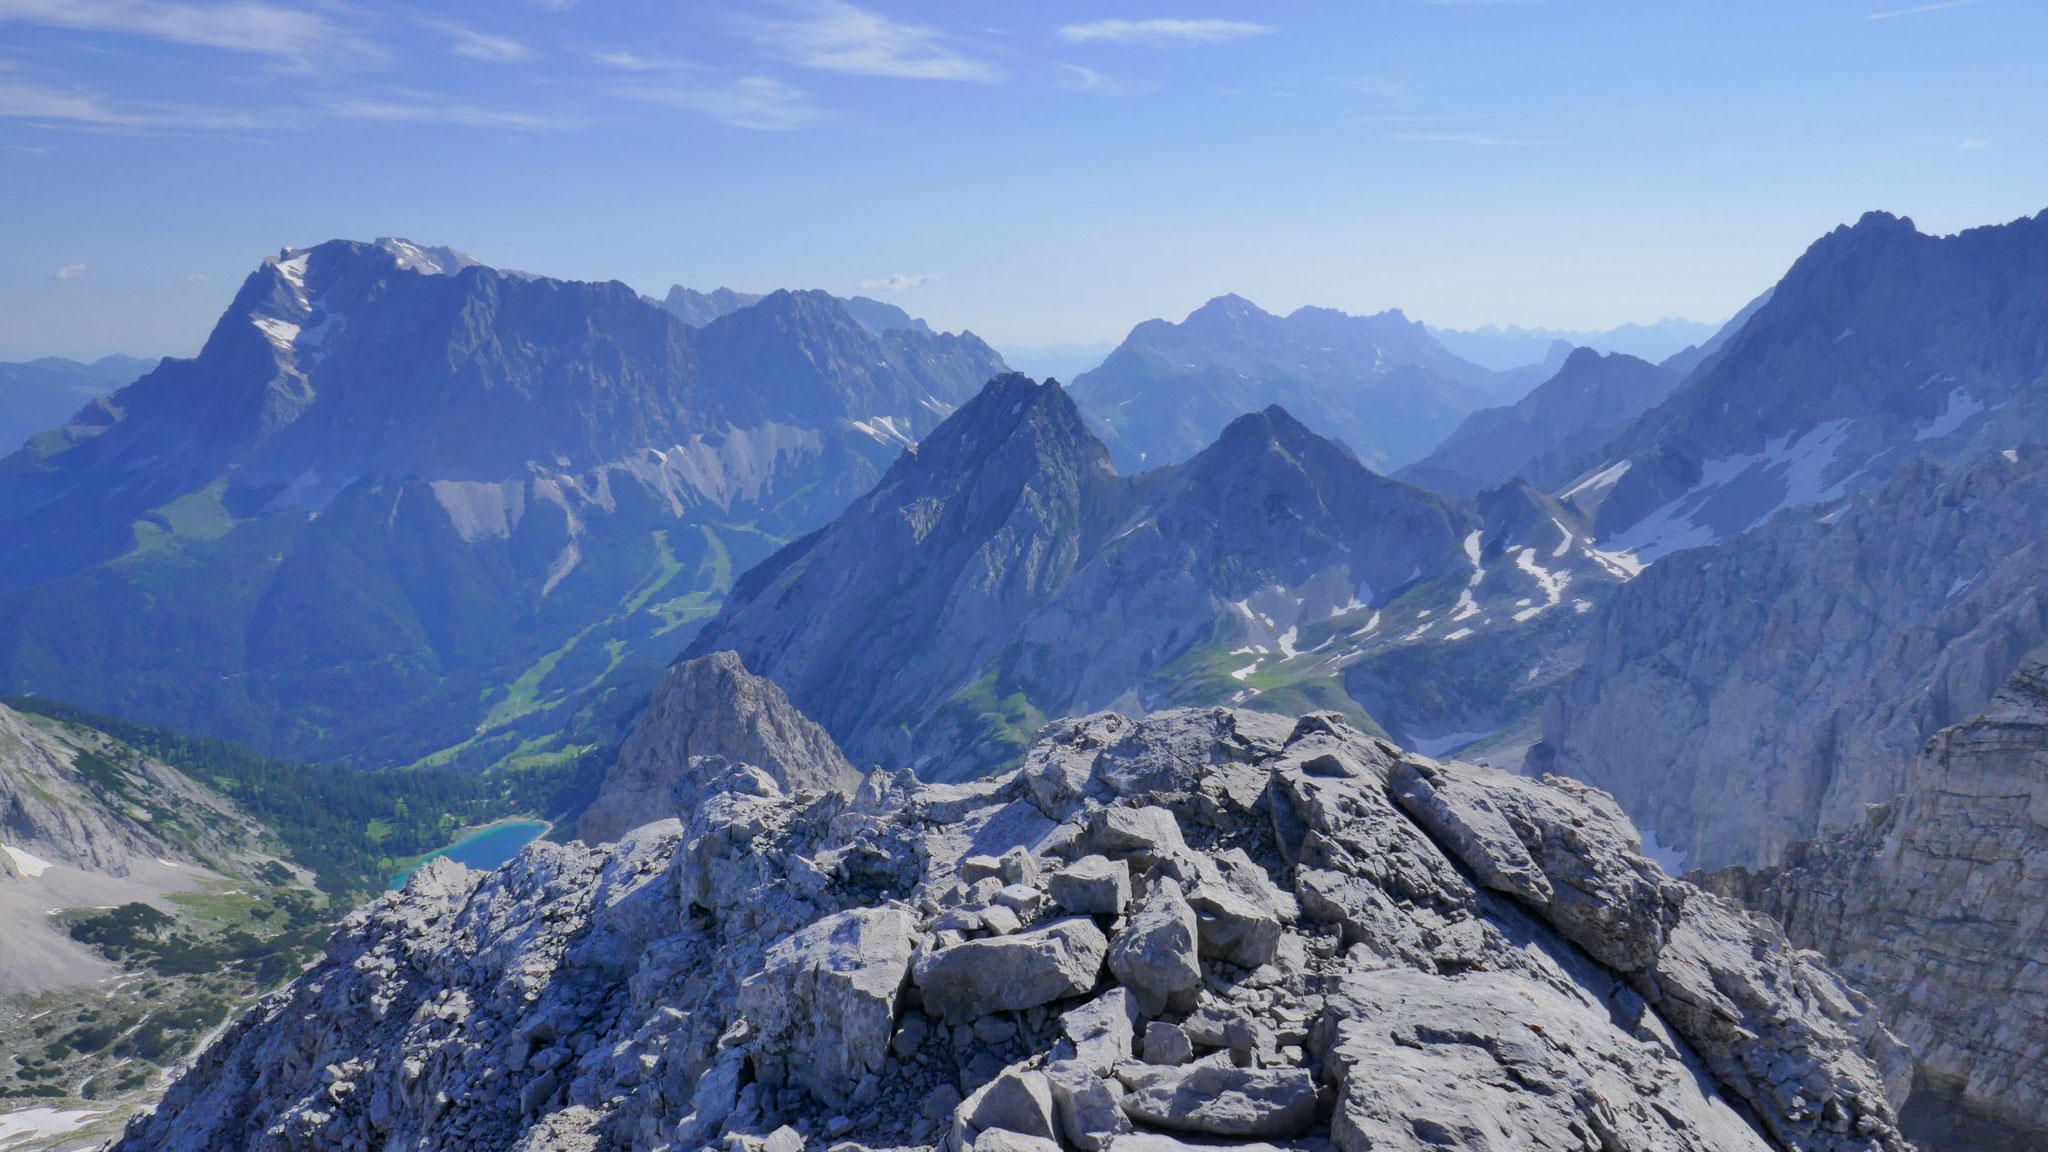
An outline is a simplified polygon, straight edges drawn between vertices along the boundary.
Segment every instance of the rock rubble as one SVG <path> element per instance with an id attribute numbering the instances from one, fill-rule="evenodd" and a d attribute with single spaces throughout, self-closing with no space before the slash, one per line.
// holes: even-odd
<path id="1" fill-rule="evenodd" d="M 1858 996 L 1760 918 L 1665 875 L 1641 856 L 1635 831 L 1602 792 L 1405 755 L 1323 713 L 1297 721 L 1215 709 L 1052 724 L 1017 771 L 968 784 L 932 784 L 878 769 L 852 794 L 786 795 L 766 773 L 735 773 L 684 822 L 659 821 L 605 847 L 537 844 L 493 874 L 439 861 L 337 930 L 325 960 L 231 1027 L 119 1144 L 126 1150 L 593 1149 L 753 1152 L 912 1147 L 957 1152 L 1179 1152 L 1189 1141 L 1361 1152 L 1445 1147 L 1905 1152 L 1891 1102 L 1901 1090 L 1901 1051 Z"/>

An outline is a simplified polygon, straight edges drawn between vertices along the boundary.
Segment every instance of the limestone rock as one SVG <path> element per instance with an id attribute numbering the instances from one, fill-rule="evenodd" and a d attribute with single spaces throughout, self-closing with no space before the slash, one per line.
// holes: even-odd
<path id="1" fill-rule="evenodd" d="M 913 918 L 901 908 L 853 909 L 820 920 L 777 942 L 766 952 L 760 972 L 741 984 L 739 1008 L 756 1030 L 752 1044 L 757 1065 L 785 1064 L 796 1079 L 830 1104 L 845 1104 L 850 1090 L 866 1076 L 881 1071 L 895 1026 L 897 997 L 909 973 L 915 941 Z"/>
<path id="2" fill-rule="evenodd" d="M 1100 855 L 1088 855 L 1053 873 L 1049 879 L 1049 891 L 1054 901 L 1071 913 L 1084 915 L 1095 914 L 1121 915 L 1130 901 L 1131 882 L 1129 864 L 1122 860 L 1112 860 Z"/>
<path id="3" fill-rule="evenodd" d="M 963 1104 L 961 1110 L 976 1131 L 998 1129 L 1050 1139 L 1056 1136 L 1056 1123 L 1053 1113 L 1052 1087 L 1044 1073 L 1036 1070 L 1012 1070 L 1002 1073 Z"/>
<path id="4" fill-rule="evenodd" d="M 1162 1065 L 1177 1065 L 1186 1063 L 1193 1058 L 1193 1044 L 1186 1032 L 1176 1024 L 1155 1020 L 1147 1023 L 1143 1039 L 1142 1057 L 1146 1063 Z"/>
<path id="5" fill-rule="evenodd" d="M 1119 1073 L 1128 1088 L 1122 1107 L 1135 1121 L 1173 1130 L 1221 1136 L 1291 1137 L 1306 1134 L 1318 1119 L 1318 1092 L 1312 1074 L 1301 1068 L 1252 1069 L 1206 1060 L 1180 1067 L 1131 1066 Z"/>
<path id="6" fill-rule="evenodd" d="M 1938 733 L 1907 770 L 1903 792 L 1848 829 L 1793 848 L 1776 869 L 1710 878 L 1777 917 L 1795 943 L 1819 950 L 1851 982 L 1875 1000 L 1879 1013 L 1912 1051 L 1931 1095 L 1929 1115 L 1956 1112 L 2016 1129 L 2019 1142 L 2048 1143 L 2048 919 L 2043 919 L 2042 883 L 2048 876 L 2048 650 L 2038 650 L 2022 663 L 1982 716 Z"/>
<path id="7" fill-rule="evenodd" d="M 386 1148 L 763 1152 L 769 1138 L 813 1148 L 1166 1152 L 1218 1138 L 1242 1152 L 1272 1152 L 1261 1140 L 1384 1146 L 1617 1147 L 1659 1152 L 1904 1152 L 1878 1064 L 1888 1038 L 1867 1004 L 1761 921 L 1656 870 L 1605 797 L 1569 782 L 1528 780 L 1458 764 L 1428 766 L 1437 806 L 1400 798 L 1401 753 L 1325 714 L 1289 725 L 1212 710 L 1053 726 L 1115 731 L 1057 821 L 1044 814 L 1021 772 L 956 786 L 875 772 L 853 793 L 792 793 L 747 774 L 680 821 L 651 823 L 606 846 L 538 844 L 492 874 L 437 860 L 339 926 L 322 961 L 225 1030 L 121 1141 L 120 1152 L 350 1152 Z M 1075 915 L 994 937 L 938 926 L 959 913 L 1016 915 L 992 899 L 1008 885 L 1031 887 L 1023 862 L 1073 861 L 1103 828 L 1145 831 L 1112 846 L 1152 869 L 1113 946 L 1093 919 Z M 1200 954 L 1201 923 L 1176 872 L 1269 911 L 1280 941 L 1257 968 Z M 1442 834 L 1495 812 L 1526 856 L 1525 884 L 1485 862 L 1511 859 L 1509 839 Z M 963 884 L 961 861 L 993 859 L 995 872 Z M 1142 1063 L 1130 1059 L 1139 1008 L 1148 1026 Z"/>
<path id="8" fill-rule="evenodd" d="M 1294 900 L 1277 891 L 1267 873 L 1240 849 L 1233 849 L 1216 860 L 1221 877 L 1202 883 L 1187 899 L 1200 925 L 1200 948 L 1203 954 L 1246 968 L 1259 968 L 1279 954 L 1283 918 L 1294 919 Z"/>
<path id="9" fill-rule="evenodd" d="M 1025 1009 L 1093 990 L 1109 944 L 1090 920 L 1070 917 L 1018 935 L 968 941 L 928 953 L 915 962 L 914 977 L 928 1009 L 949 1023 L 970 1022 L 992 1012 Z"/>
<path id="10" fill-rule="evenodd" d="M 1197 954 L 1197 924 L 1195 913 L 1182 896 L 1178 882 L 1166 877 L 1155 877 L 1141 903 L 1109 950 L 1109 967 L 1136 998 L 1141 1014 L 1154 1017 L 1173 1006 L 1190 1006 L 1203 978 Z"/>
<path id="11" fill-rule="evenodd" d="M 673 664 L 663 675 L 604 778 L 599 794 L 579 821 L 578 833 L 588 844 L 608 841 L 641 824 L 690 813 L 743 765 L 764 771 L 783 792 L 806 790 L 851 792 L 860 782 L 860 773 L 849 764 L 826 732 L 797 711 L 777 684 L 748 672 L 734 652 L 724 651 Z"/>
<path id="12" fill-rule="evenodd" d="M 1061 1135 L 1067 1143 L 1086 1152 L 1102 1152 L 1116 1139 L 1131 1131 L 1132 1126 L 1122 1107 L 1123 1095 L 1122 1085 L 1093 1068 L 1067 1062 L 1049 1066 L 1045 1074 L 1053 1095 L 1056 1116 Z"/>
<path id="13" fill-rule="evenodd" d="M 1107 1075 L 1119 1064 L 1130 1059 L 1133 1053 L 1134 1023 L 1137 1018 L 1137 1004 L 1128 989 L 1114 988 L 1082 1006 L 1062 1013 L 1059 1028 L 1073 1048 L 1073 1061 L 1097 1075 Z"/>

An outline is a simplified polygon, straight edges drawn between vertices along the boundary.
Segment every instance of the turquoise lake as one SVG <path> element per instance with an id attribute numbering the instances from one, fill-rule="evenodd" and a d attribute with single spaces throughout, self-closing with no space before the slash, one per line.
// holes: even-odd
<path id="1" fill-rule="evenodd" d="M 427 859 L 445 856 L 472 868 L 487 870 L 495 869 L 510 859 L 524 846 L 548 830 L 547 822 L 535 820 L 522 820 L 502 823 L 473 833 L 450 845 L 429 855 Z M 394 889 L 402 887 L 414 869 L 409 868 L 394 875 L 390 887 Z"/>

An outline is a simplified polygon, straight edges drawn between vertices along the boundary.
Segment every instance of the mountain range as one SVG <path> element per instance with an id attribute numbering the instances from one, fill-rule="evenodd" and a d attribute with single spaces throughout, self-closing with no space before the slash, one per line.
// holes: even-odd
<path id="1" fill-rule="evenodd" d="M 59 426 L 86 404 L 110 393 L 152 370 L 158 362 L 111 354 L 89 363 L 54 357 L 44 358 L 24 363 L 0 363 L 0 452 L 11 453 L 31 436 Z"/>
<path id="2" fill-rule="evenodd" d="M 1923 234 L 1908 219 L 1874 212 L 1815 241 L 1718 354 L 1696 368 L 1687 384 L 1614 437 L 1570 487 L 1570 500 L 1593 520 L 1604 546 L 1646 562 L 1679 549 L 1712 542 L 1761 523 L 1782 508 L 1826 501 L 1854 488 L 1876 487 L 1917 454 L 1952 460 L 2041 438 L 2044 337 L 2048 323 L 2048 214 L 1942 237 Z"/>
<path id="3" fill-rule="evenodd" d="M 0 684 L 304 756 L 399 764 L 429 754 L 487 763 L 553 733 L 612 683 L 633 682 L 641 694 L 740 570 L 829 518 L 874 482 L 892 458 L 1003 367 L 998 355 L 972 335 L 937 335 L 910 325 L 878 334 L 824 292 L 778 292 L 696 328 L 620 284 L 573 283 L 493 270 L 448 251 L 388 240 L 281 252 L 250 276 L 196 359 L 169 361 L 0 464 Z"/>
<path id="4" fill-rule="evenodd" d="M 836 1140 L 1011 1152 L 1179 1152 L 1187 1140 L 1317 1140 L 1338 1147 L 1806 1148 L 1996 1152 L 2038 1146 L 2048 1006 L 2040 986 L 2048 589 L 2040 528 L 2048 475 L 2048 215 L 1940 238 L 1879 212 L 1823 237 L 1730 324 L 1659 360 L 1554 342 L 1510 374 L 1479 367 L 1400 314 L 1269 313 L 1222 296 L 1178 324 L 1152 320 L 1070 388 L 1008 372 L 994 350 L 873 300 L 555 282 L 397 240 L 283 251 L 255 272 L 196 359 L 167 361 L 0 462 L 0 688 L 40 692 L 0 716 L 0 888 L 20 917 L 46 915 L 36 883 L 98 843 L 138 870 L 235 858 L 217 843 L 163 833 L 197 821 L 256 855 L 219 873 L 284 890 L 354 893 L 466 827 L 512 812 L 557 820 L 556 838 L 486 876 L 438 862 L 333 934 L 328 959 L 231 1026 L 126 1139 L 126 1147 L 701 1147 L 790 1152 Z M 198 947 L 146 913 L 61 902 L 71 941 L 181 965 Z M 69 711 L 51 695 L 390 772 L 284 765 Z M 28 1085 L 74 1068 L 42 1055 L 0 1071 Z"/>
<path id="5" fill-rule="evenodd" d="M 1506 724 L 1513 705 L 1567 666 L 1554 657 L 1592 601 L 1620 578 L 1613 562 L 1593 551 L 1562 509 L 1525 486 L 1499 489 L 1475 503 L 1442 496 L 1374 474 L 1342 445 L 1314 433 L 1278 406 L 1238 418 L 1188 462 L 1121 476 L 1064 389 L 1013 375 L 999 378 L 897 461 L 877 487 L 828 526 L 778 552 L 745 577 L 691 645 L 693 654 L 731 648 L 831 733 L 857 762 L 914 768 L 927 779 L 967 779 L 1011 761 L 1045 718 L 1108 707 L 1141 710 L 1225 702 L 1270 709 L 1335 708 L 1413 740 Z M 1417 647 L 1461 649 L 1456 689 L 1446 674 L 1421 693 L 1402 671 Z"/>
<path id="6" fill-rule="evenodd" d="M 1629 323 L 1607 330 L 1567 330 L 1491 325 L 1465 330 L 1431 327 L 1428 332 L 1455 355 L 1495 371 L 1504 371 L 1546 360 L 1556 344 L 1590 348 L 1602 354 L 1621 354 L 1656 363 L 1680 354 L 1687 348 L 1705 343 L 1723 326 L 1668 316 L 1648 324 Z"/>
<path id="7" fill-rule="evenodd" d="M 1727 342 L 1771 296 L 1768 291 L 1703 341 L 1654 364 L 1622 352 L 1603 353 L 1589 346 L 1552 345 L 1553 358 L 1544 362 L 1545 379 L 1512 404 L 1473 412 L 1425 458 L 1397 472 L 1401 478 L 1444 492 L 1469 495 L 1485 487 L 1518 478 L 1546 491 L 1556 491 L 1592 462 L 1614 437 L 1684 384 L 1707 360 L 1716 358 Z"/>
<path id="8" fill-rule="evenodd" d="M 1541 378 L 1528 372 L 1497 374 L 1460 359 L 1397 310 L 1361 317 L 1323 308 L 1302 308 L 1284 317 L 1271 315 L 1239 296 L 1220 296 L 1176 324 L 1154 319 L 1138 325 L 1100 365 L 1072 380 L 1072 395 L 1126 473 L 1186 460 L 1207 445 L 1238 415 L 1278 404 L 1321 433 L 1346 443 L 1364 462 L 1384 472 L 1425 455 L 1471 411 L 1517 398 Z"/>

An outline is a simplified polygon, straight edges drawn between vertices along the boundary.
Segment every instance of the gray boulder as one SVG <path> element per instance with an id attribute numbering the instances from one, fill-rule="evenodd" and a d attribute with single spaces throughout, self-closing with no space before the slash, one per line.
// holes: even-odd
<path id="1" fill-rule="evenodd" d="M 824 918 L 777 942 L 766 952 L 760 972 L 740 985 L 739 1008 L 757 1030 L 753 1044 L 756 1063 L 786 1065 L 794 1077 L 828 1103 L 843 1104 L 863 1077 L 881 1070 L 894 1032 L 897 997 L 907 977 L 916 940 L 912 916 L 900 908 L 850 910 Z"/>
<path id="2" fill-rule="evenodd" d="M 1241 1068 L 1211 1059 L 1179 1067 L 1131 1065 L 1119 1073 L 1127 1089 L 1122 1108 L 1136 1122 L 1172 1130 L 1230 1137 L 1292 1137 L 1306 1134 L 1319 1120 L 1319 1094 L 1313 1075 L 1304 1068 Z"/>
<path id="3" fill-rule="evenodd" d="M 1056 1135 L 1052 1088 L 1044 1072 L 1028 1069 L 1013 1069 L 1004 1072 L 962 1104 L 961 1113 L 978 1132 L 997 1129 L 1050 1139 Z"/>
<path id="4" fill-rule="evenodd" d="M 1020 934 L 970 941 L 929 952 L 917 960 L 913 974 L 928 1010 L 948 1023 L 971 1022 L 992 1012 L 1026 1009 L 1093 990 L 1109 947 L 1106 938 L 1090 920 L 1069 917 Z"/>
<path id="5" fill-rule="evenodd" d="M 1203 980 L 1197 953 L 1197 920 L 1175 880 L 1165 877 L 1154 878 L 1141 904 L 1109 950 L 1109 965 L 1116 978 L 1135 995 L 1142 1015 L 1156 1016 L 1173 1007 L 1190 1008 Z"/>
<path id="6" fill-rule="evenodd" d="M 1121 915 L 1129 903 L 1131 884 L 1129 864 L 1122 860 L 1113 860 L 1101 855 L 1088 855 L 1053 873 L 1049 879 L 1049 891 L 1054 901 L 1071 913 L 1084 915 L 1093 914 Z"/>
<path id="7" fill-rule="evenodd" d="M 1060 1018 L 1060 1029 L 1073 1050 L 1072 1060 L 1097 1075 L 1107 1075 L 1119 1064 L 1132 1058 L 1134 1031 L 1137 1009 L 1135 999 L 1126 988 L 1113 988 L 1086 1004 L 1063 1013 Z"/>
<path id="8" fill-rule="evenodd" d="M 1142 1055 L 1145 1062 L 1158 1065 L 1184 1065 L 1193 1058 L 1193 1046 L 1190 1037 L 1180 1026 L 1162 1021 L 1155 1020 L 1147 1023 L 1144 1034 Z"/>

